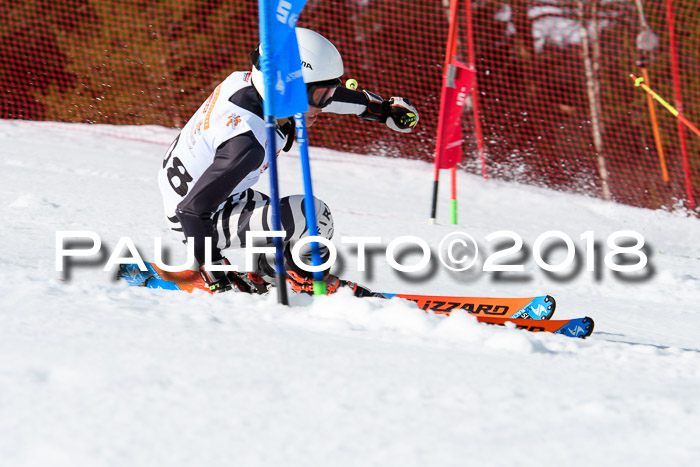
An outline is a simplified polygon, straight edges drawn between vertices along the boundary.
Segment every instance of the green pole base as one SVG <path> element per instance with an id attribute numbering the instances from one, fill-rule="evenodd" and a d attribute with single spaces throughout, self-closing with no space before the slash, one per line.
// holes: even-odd
<path id="1" fill-rule="evenodd" d="M 314 291 L 314 295 L 326 295 L 327 293 L 326 285 L 325 281 L 314 281 L 313 286 Z"/>
<path id="2" fill-rule="evenodd" d="M 457 223 L 457 201 L 456 199 L 452 199 L 450 203 L 451 215 L 451 223 L 454 225 L 458 224 Z"/>

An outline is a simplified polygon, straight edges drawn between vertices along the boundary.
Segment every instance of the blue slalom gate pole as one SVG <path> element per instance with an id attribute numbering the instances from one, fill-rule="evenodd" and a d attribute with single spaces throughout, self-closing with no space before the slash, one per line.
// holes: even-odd
<path id="1" fill-rule="evenodd" d="M 276 159 L 276 150 L 275 146 L 276 130 L 276 117 L 267 115 L 265 119 L 268 143 L 267 147 L 268 167 L 270 175 L 270 197 L 272 228 L 273 232 L 281 232 L 280 205 Z M 282 238 L 278 236 L 274 236 L 275 256 L 275 283 L 278 293 L 278 303 L 288 305 L 287 289 L 286 284 L 286 272 L 284 264 L 284 255 Z"/>
<path id="2" fill-rule="evenodd" d="M 281 230 L 280 208 L 276 159 L 276 125 L 277 119 L 291 116 L 298 112 L 304 112 L 308 110 L 307 94 L 302 72 L 295 27 L 297 19 L 307 0 L 258 0 L 261 48 L 259 65 L 263 76 L 264 86 L 263 105 L 267 138 L 266 156 L 270 173 L 271 204 L 271 217 L 273 234 L 284 234 Z M 278 302 L 287 305 L 286 276 L 282 238 L 275 236 L 274 240 L 275 250 L 275 280 L 278 290 Z"/>
<path id="3" fill-rule="evenodd" d="M 304 187 L 305 191 L 305 210 L 307 226 L 310 236 L 318 236 L 318 227 L 315 206 L 315 199 L 313 193 L 308 147 L 307 131 L 306 126 L 305 117 L 303 113 L 295 113 L 296 136 L 296 140 L 299 145 Z M 313 272 L 314 286 L 314 295 L 325 295 L 327 292 L 322 270 Z M 318 242 L 311 242 L 312 258 L 312 266 L 319 266 L 323 263 Z"/>

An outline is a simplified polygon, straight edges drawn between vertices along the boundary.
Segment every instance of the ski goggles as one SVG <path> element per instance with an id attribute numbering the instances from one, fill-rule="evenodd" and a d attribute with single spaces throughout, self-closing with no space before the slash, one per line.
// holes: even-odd
<path id="1" fill-rule="evenodd" d="M 307 84 L 307 96 L 309 105 L 319 108 L 324 108 L 331 103 L 335 92 L 341 83 L 341 79 L 337 78 L 336 79 L 312 83 Z"/>

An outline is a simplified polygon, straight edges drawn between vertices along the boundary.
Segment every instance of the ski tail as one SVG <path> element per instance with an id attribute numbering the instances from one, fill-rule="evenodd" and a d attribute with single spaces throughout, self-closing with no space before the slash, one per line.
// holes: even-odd
<path id="1" fill-rule="evenodd" d="M 163 271 L 152 263 L 146 262 L 147 271 L 140 271 L 138 264 L 125 264 L 121 265 L 118 273 L 118 279 L 124 279 L 130 286 L 138 286 L 157 289 L 176 290 L 180 290 L 191 293 L 196 289 L 202 290 L 211 293 L 198 272 L 189 270 L 174 272 Z"/>

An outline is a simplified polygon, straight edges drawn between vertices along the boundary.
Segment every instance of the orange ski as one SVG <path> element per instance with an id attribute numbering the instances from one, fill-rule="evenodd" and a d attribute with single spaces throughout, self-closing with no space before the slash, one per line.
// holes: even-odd
<path id="1" fill-rule="evenodd" d="M 593 331 L 594 321 L 588 317 L 565 320 L 549 320 L 557 307 L 551 295 L 519 298 L 467 297 L 418 295 L 414 294 L 382 294 L 389 298 L 396 297 L 413 301 L 423 311 L 446 315 L 455 310 L 463 310 L 475 316 L 479 322 L 498 325 L 513 323 L 515 327 L 533 332 L 547 332 L 565 335 L 571 337 L 587 337 Z M 126 280 L 130 285 L 173 290 L 182 290 L 190 293 L 197 289 L 211 293 L 197 271 L 188 270 L 176 272 L 166 272 L 151 263 L 146 263 L 147 271 L 141 271 L 136 264 L 122 265 L 118 277 Z"/>
<path id="2" fill-rule="evenodd" d="M 475 316 L 496 317 L 514 319 L 525 319 L 546 320 L 550 319 L 556 308 L 555 300 L 550 296 L 542 296 L 519 298 L 463 297 L 382 293 L 388 298 L 401 298 L 413 301 L 423 310 L 440 314 L 447 314 L 455 310 L 463 310 Z M 151 263 L 146 263 L 148 271 L 140 271 L 136 264 L 123 265 L 120 272 L 120 277 L 127 280 L 131 285 L 137 285 L 155 288 L 182 290 L 188 292 L 198 289 L 209 292 L 208 288 L 197 271 L 188 270 L 175 272 L 166 272 Z"/>

